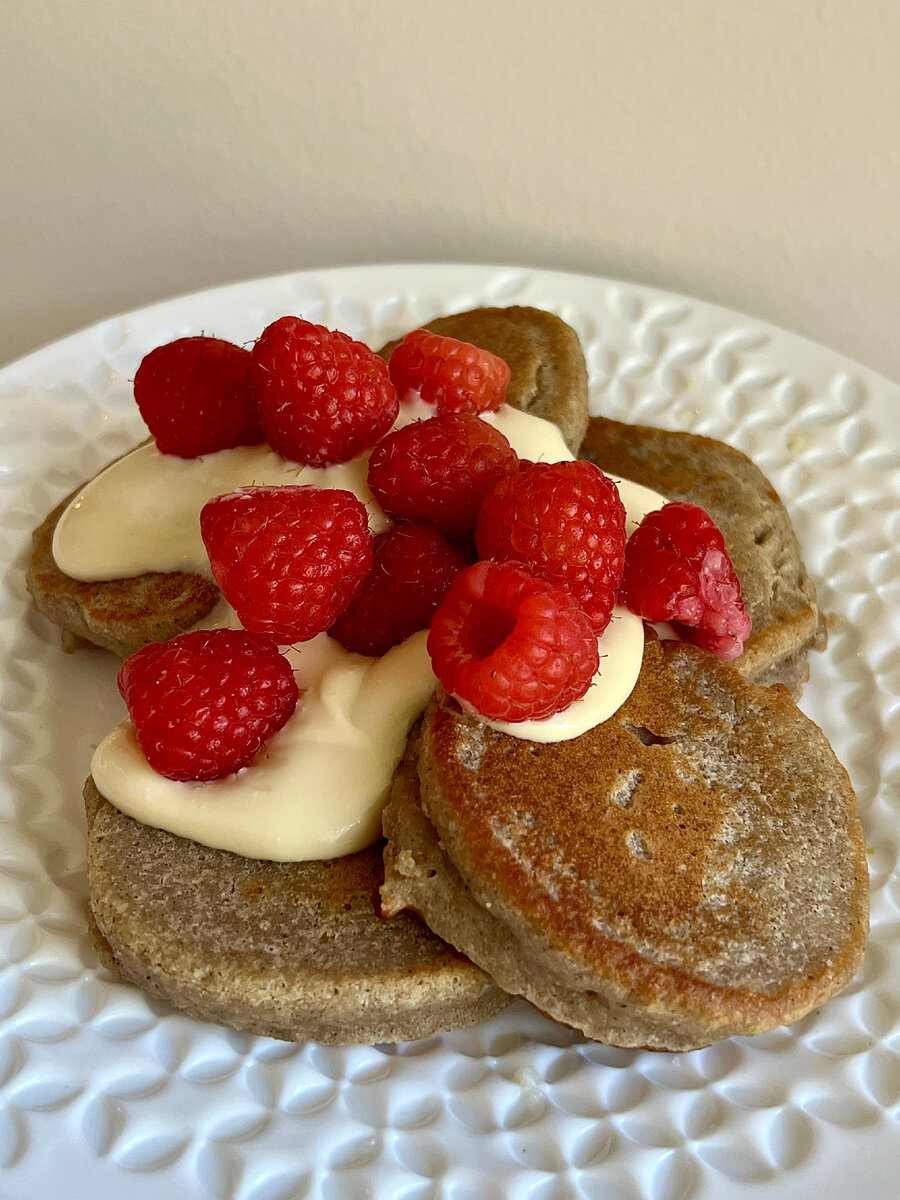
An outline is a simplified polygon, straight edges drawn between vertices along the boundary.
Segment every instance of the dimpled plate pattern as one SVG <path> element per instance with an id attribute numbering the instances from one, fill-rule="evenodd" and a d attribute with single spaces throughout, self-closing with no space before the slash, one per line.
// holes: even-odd
<path id="1" fill-rule="evenodd" d="M 511 268 L 401 265 L 291 274 L 202 293 L 108 320 L 13 364 L 0 374 L 3 590 L 0 597 L 2 778 L 0 804 L 0 1192 L 17 1200 L 47 1195 L 222 1200 L 465 1200 L 686 1200 L 893 1194 L 900 1111 L 900 701 L 900 441 L 896 432 L 900 388 L 813 343 L 720 308 L 626 283 Z M 870 854 L 873 937 L 861 973 L 843 995 L 794 1027 L 680 1056 L 616 1050 L 590 1043 L 519 1002 L 487 1024 L 411 1045 L 343 1048 L 285 1044 L 197 1024 L 99 970 L 85 932 L 85 855 L 80 793 L 92 745 L 120 715 L 113 660 L 98 651 L 62 655 L 54 631 L 28 606 L 23 577 L 31 528 L 59 499 L 142 436 L 128 384 L 143 354 L 158 343 L 199 331 L 248 342 L 274 317 L 292 311 L 377 344 L 433 316 L 481 304 L 527 303 L 556 310 L 577 329 L 586 347 L 593 409 L 620 418 L 694 431 L 727 440 L 754 457 L 787 501 L 825 610 L 835 614 L 828 651 L 815 657 L 803 707 L 828 733 L 857 788 Z"/>

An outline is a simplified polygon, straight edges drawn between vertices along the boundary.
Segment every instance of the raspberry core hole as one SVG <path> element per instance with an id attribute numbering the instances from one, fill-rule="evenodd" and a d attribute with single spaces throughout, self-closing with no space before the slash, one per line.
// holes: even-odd
<path id="1" fill-rule="evenodd" d="M 466 652 L 479 659 L 485 659 L 491 656 L 505 641 L 515 628 L 516 619 L 497 607 L 486 606 L 479 610 L 466 630 L 467 638 Z"/>

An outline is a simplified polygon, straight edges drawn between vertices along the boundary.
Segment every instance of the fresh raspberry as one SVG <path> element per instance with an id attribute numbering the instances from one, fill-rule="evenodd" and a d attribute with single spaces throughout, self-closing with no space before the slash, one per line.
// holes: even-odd
<path id="1" fill-rule="evenodd" d="M 348 491 L 310 486 L 245 487 L 207 502 L 200 514 L 201 531 L 216 581 L 246 629 L 269 635 L 283 645 L 305 641 L 328 629 L 355 593 L 372 567 L 372 543 L 365 507 Z"/>
<path id="2" fill-rule="evenodd" d="M 297 317 L 285 316 L 268 325 L 253 349 L 253 382 L 262 426 L 269 444 L 283 457 L 315 466 L 346 462 L 371 447 L 392 427 L 400 407 L 384 361 L 365 345 L 338 331 L 331 331 Z"/>
<path id="3" fill-rule="evenodd" d="M 438 414 L 453 412 L 477 413 L 498 410 L 504 401 L 510 376 L 509 366 L 502 358 L 465 342 L 418 329 L 406 335 L 392 353 L 389 364 L 390 374 L 399 395 L 404 397 L 412 390 L 417 391 L 423 401 L 436 405 Z"/>
<path id="4" fill-rule="evenodd" d="M 512 560 L 528 564 L 538 573 L 566 587 L 591 619 L 596 635 L 602 633 L 610 619 L 623 567 L 625 543 L 625 511 L 614 483 L 592 464 L 581 460 L 551 464 L 538 464 L 499 483 L 486 498 L 479 516 L 476 538 L 480 556 L 501 561 Z"/>
<path id="5" fill-rule="evenodd" d="M 463 708 L 492 720 L 513 722 L 551 717 L 585 694 L 599 666 L 598 644 L 589 620 L 564 589 L 532 574 L 519 564 L 482 561 L 459 573 L 433 618 L 427 644 L 434 672 L 445 689 L 458 700 Z"/>
<path id="6" fill-rule="evenodd" d="M 118 685 L 136 730 L 138 742 L 151 768 L 170 779 L 206 781 L 236 772 L 250 763 L 260 749 L 291 717 L 300 694 L 290 665 L 271 639 L 242 631 L 219 629 L 182 634 L 166 642 L 147 645 L 125 661 L 118 674 Z"/>
<path id="7" fill-rule="evenodd" d="M 403 525 L 383 534 L 375 540 L 374 565 L 359 591 L 329 631 L 331 636 L 347 649 L 363 655 L 380 656 L 413 634 L 426 628 L 456 574 L 467 565 L 466 559 L 454 550 L 438 530 L 418 525 Z"/>
<path id="8" fill-rule="evenodd" d="M 250 352 L 232 343 L 211 337 L 199 336 L 179 339 L 156 348 L 144 357 L 134 378 L 134 396 L 142 416 L 162 453 L 191 458 L 242 445 L 262 442 L 263 436 L 251 384 L 252 358 Z"/>
<path id="9" fill-rule="evenodd" d="M 692 640 L 723 661 L 730 661 L 739 656 L 751 629 L 751 619 L 744 610 L 739 580 L 726 550 L 722 534 L 704 510 L 691 504 L 673 502 L 646 516 L 628 540 L 619 600 L 635 613 L 652 622 L 671 621 L 694 629 Z"/>
<path id="10" fill-rule="evenodd" d="M 517 455 L 504 435 L 474 414 L 452 413 L 407 425 L 388 434 L 375 449 L 369 462 L 368 480 L 371 491 L 386 513 L 395 518 L 435 526 L 451 537 L 471 535 L 474 531 L 478 512 L 486 495 L 496 483 L 518 469 Z"/>

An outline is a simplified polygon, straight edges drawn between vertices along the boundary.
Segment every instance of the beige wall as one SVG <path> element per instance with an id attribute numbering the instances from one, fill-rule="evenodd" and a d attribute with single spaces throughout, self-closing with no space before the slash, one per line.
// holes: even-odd
<path id="1" fill-rule="evenodd" d="M 124 0 L 0 0 L 4 169 L 0 173 L 0 362 L 116 310 L 206 285 L 307 266 L 394 260 L 505 261 L 629 277 L 730 305 L 799 330 L 900 379 L 900 4 L 892 0 L 564 0 L 534 4 L 519 0 L 331 0 Z"/>

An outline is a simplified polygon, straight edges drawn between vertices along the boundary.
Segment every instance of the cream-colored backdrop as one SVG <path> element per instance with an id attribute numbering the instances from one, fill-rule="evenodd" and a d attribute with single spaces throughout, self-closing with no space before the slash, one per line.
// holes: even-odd
<path id="1" fill-rule="evenodd" d="M 627 277 L 704 297 L 769 319 L 839 348 L 889 375 L 900 378 L 900 4 L 895 0 L 454 0 L 0 0 L 3 167 L 0 173 L 0 362 L 117 310 L 216 283 L 307 266 L 397 260 L 512 262 Z"/>

